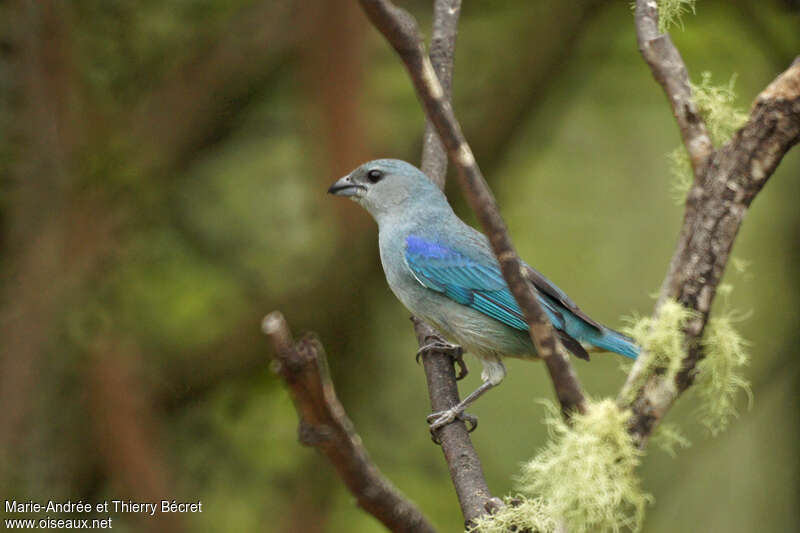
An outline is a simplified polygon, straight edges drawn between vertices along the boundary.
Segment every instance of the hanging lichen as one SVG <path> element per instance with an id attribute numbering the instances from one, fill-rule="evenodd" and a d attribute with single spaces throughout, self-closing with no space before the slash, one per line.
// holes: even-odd
<path id="1" fill-rule="evenodd" d="M 711 73 L 706 71 L 701 74 L 701 80 L 699 84 L 691 83 L 692 95 L 693 100 L 705 122 L 712 142 L 717 147 L 727 142 L 737 130 L 743 125 L 747 118 L 747 114 L 735 105 L 736 99 L 735 87 L 736 75 L 732 76 L 726 85 L 716 86 L 712 84 Z M 685 148 L 681 145 L 667 155 L 673 179 L 671 191 L 673 197 L 678 204 L 683 201 L 693 181 L 693 172 Z"/>
<path id="2" fill-rule="evenodd" d="M 568 426 L 554 405 L 548 403 L 548 414 L 545 420 L 550 434 L 550 440 L 536 456 L 523 466 L 518 482 L 523 498 L 492 515 L 480 519 L 474 529 L 489 533 L 508 532 L 513 524 L 517 531 L 552 532 L 558 522 L 563 521 L 571 533 L 599 532 L 638 531 L 643 521 L 645 506 L 653 498 L 642 491 L 636 470 L 643 452 L 633 445 L 626 428 L 629 412 L 621 412 L 614 401 L 606 399 L 596 402 L 588 402 L 586 414 L 575 414 Z"/>

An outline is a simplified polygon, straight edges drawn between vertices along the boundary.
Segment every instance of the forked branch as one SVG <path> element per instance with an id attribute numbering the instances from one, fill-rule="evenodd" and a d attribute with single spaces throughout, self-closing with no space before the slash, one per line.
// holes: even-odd
<path id="1" fill-rule="evenodd" d="M 680 371 L 672 377 L 650 369 L 650 354 L 644 352 L 635 363 L 619 397 L 620 404 L 633 410 L 630 426 L 631 435 L 643 446 L 656 425 L 678 398 L 694 382 L 697 364 L 704 356 L 700 343 L 709 317 L 709 313 L 738 231 L 749 206 L 771 176 L 786 152 L 800 140 L 800 58 L 757 96 L 747 122 L 728 143 L 716 150 L 711 150 L 704 124 L 691 101 L 686 70 L 677 51 L 667 35 L 655 35 L 658 15 L 654 2 L 637 0 L 636 24 L 642 53 L 671 102 L 687 148 L 695 164 L 695 181 L 688 195 L 682 230 L 666 276 L 655 312 L 664 300 L 671 299 L 696 312 L 683 329 L 685 355 Z"/>
<path id="2" fill-rule="evenodd" d="M 379 470 L 370 459 L 364 446 L 336 395 L 328 370 L 327 361 L 321 343 L 313 336 L 308 335 L 295 343 L 284 317 L 278 312 L 273 312 L 263 320 L 262 329 L 271 339 L 278 373 L 288 385 L 299 419 L 299 439 L 302 444 L 318 448 L 334 466 L 342 479 L 361 507 L 383 523 L 390 531 L 408 533 L 435 533 L 434 529 L 415 504 L 404 497 Z"/>

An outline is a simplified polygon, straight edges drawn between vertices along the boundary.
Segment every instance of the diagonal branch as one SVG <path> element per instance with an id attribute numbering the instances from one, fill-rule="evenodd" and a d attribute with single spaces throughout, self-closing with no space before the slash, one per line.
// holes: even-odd
<path id="1" fill-rule="evenodd" d="M 694 383 L 697 363 L 704 357 L 700 344 L 712 304 L 740 226 L 750 205 L 772 174 L 786 152 L 800 141 L 800 57 L 756 98 L 747 122 L 726 145 L 708 154 L 704 163 L 695 169 L 696 180 L 687 200 L 683 227 L 663 285 L 656 312 L 661 302 L 672 298 L 695 313 L 684 328 L 684 344 L 686 353 L 680 371 L 672 377 L 657 370 L 648 376 L 650 354 L 643 353 L 635 363 L 619 397 L 619 402 L 633 411 L 629 429 L 639 444 L 643 446 L 655 426 L 671 407 L 681 393 Z M 647 26 L 657 19 L 657 12 L 650 17 L 642 13 L 654 9 L 640 0 L 637 4 L 637 25 L 640 35 L 648 32 Z M 655 78 L 666 87 L 681 85 L 681 71 L 668 72 L 671 79 L 662 80 L 654 69 Z M 681 119 L 676 112 L 676 117 L 683 130 Z"/>
<path id="2" fill-rule="evenodd" d="M 392 532 L 423 533 L 435 533 L 434 529 L 414 503 L 406 499 L 383 475 L 370 459 L 364 446 L 337 397 L 328 372 L 327 361 L 321 343 L 313 336 L 308 335 L 296 343 L 283 316 L 278 312 L 272 312 L 263 320 L 262 329 L 271 339 L 274 349 L 277 372 L 285 381 L 291 393 L 299 418 L 299 439 L 302 444 L 316 447 L 329 459 L 361 507 L 380 521 Z"/>
<path id="3" fill-rule="evenodd" d="M 521 307 L 539 356 L 546 364 L 563 411 L 584 410 L 585 399 L 580 385 L 568 359 L 567 353 L 556 336 L 553 328 L 537 300 L 535 290 L 523 274 L 522 264 L 508 236 L 505 224 L 498 211 L 495 200 L 478 166 L 429 59 L 425 53 L 416 22 L 413 17 L 387 0 L 359 0 L 362 6 L 372 22 L 390 43 L 403 60 L 428 117 L 434 125 L 456 169 L 460 184 L 488 237 L 510 290 Z"/>
<path id="4" fill-rule="evenodd" d="M 639 50 L 650 67 L 654 77 L 662 87 L 670 103 L 674 115 L 679 127 L 683 142 L 688 152 L 695 176 L 699 177 L 704 164 L 713 150 L 713 146 L 704 121 L 693 100 L 687 70 L 680 54 L 668 34 L 661 34 L 658 29 L 658 4 L 653 0 L 636 0 L 635 20 Z"/>

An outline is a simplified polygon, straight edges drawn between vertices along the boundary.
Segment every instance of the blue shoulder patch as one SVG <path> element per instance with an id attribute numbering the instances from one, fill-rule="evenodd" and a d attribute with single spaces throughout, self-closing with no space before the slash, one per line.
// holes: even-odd
<path id="1" fill-rule="evenodd" d="M 497 265 L 473 259 L 455 249 L 415 235 L 410 235 L 406 240 L 405 260 L 414 277 L 425 287 L 444 294 L 455 301 L 479 311 L 516 329 L 527 330 L 527 325 L 521 312 L 507 286 Z"/>
<path id="2" fill-rule="evenodd" d="M 437 243 L 423 239 L 414 235 L 409 235 L 406 240 L 406 246 L 407 252 L 416 256 L 424 257 L 432 259 L 436 258 L 441 259 L 445 258 L 449 255 L 454 255 L 453 251 Z"/>

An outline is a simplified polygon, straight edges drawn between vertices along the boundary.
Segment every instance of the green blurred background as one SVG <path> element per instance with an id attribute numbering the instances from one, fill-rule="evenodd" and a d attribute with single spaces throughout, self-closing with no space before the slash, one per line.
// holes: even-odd
<path id="1" fill-rule="evenodd" d="M 281 309 L 297 333 L 313 329 L 326 346 L 337 391 L 377 465 L 444 531 L 459 531 L 463 523 L 441 452 L 430 440 L 425 422 L 429 409 L 422 369 L 413 362 L 416 345 L 407 313 L 386 288 L 377 253 L 375 225 L 357 205 L 324 194 L 330 182 L 367 159 L 392 156 L 418 163 L 424 119 L 402 65 L 352 1 L 206 0 L 4 0 L 0 2 L 0 198 L 2 295 L 0 382 L 0 494 L 3 499 L 202 500 L 203 514 L 149 517 L 112 514 L 118 531 L 375 532 L 383 528 L 359 509 L 323 457 L 297 443 L 295 413 L 286 391 L 269 367 L 269 348 L 258 323 L 269 310 Z M 522 255 L 601 321 L 620 327 L 624 316 L 650 313 L 677 236 L 683 209 L 672 198 L 668 154 L 680 141 L 668 104 L 638 54 L 628 1 L 554 0 L 469 1 L 463 6 L 454 77 L 454 105 Z M 751 344 L 752 408 L 740 394 L 740 418 L 714 439 L 695 418 L 691 393 L 667 416 L 693 443 L 674 458 L 652 447 L 642 469 L 644 487 L 655 496 L 644 531 L 791 531 L 800 528 L 798 442 L 798 291 L 800 268 L 800 150 L 792 151 L 755 203 L 735 246 L 734 256 L 750 263 L 743 275 L 730 268 L 725 280 L 736 286 L 726 305 L 753 314 L 737 325 Z M 707 69 L 721 85 L 737 73 L 736 89 L 742 109 L 800 52 L 800 15 L 795 1 L 702 1 L 673 35 L 696 82 Z M 507 380 L 472 409 L 482 422 L 473 437 L 491 488 L 497 496 L 514 491 L 513 475 L 547 438 L 539 399 L 551 397 L 551 386 L 541 364 L 510 361 Z M 585 387 L 595 397 L 615 394 L 624 379 L 617 357 L 598 355 L 590 364 L 574 361 Z M 429 29 L 430 2 L 402 2 Z M 458 213 L 474 222 L 453 182 L 448 190 Z M 479 383 L 478 362 L 468 358 L 472 372 L 461 387 L 466 393 Z"/>

